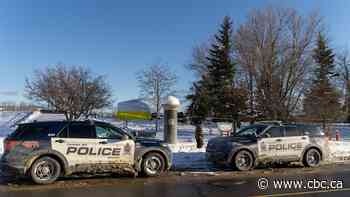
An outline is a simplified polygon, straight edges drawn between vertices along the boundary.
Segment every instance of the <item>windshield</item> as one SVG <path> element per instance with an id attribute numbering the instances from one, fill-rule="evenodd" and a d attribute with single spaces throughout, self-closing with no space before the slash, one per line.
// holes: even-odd
<path id="1" fill-rule="evenodd" d="M 238 132 L 233 136 L 244 137 L 255 137 L 259 135 L 263 131 L 267 128 L 267 125 L 252 125 L 244 127 L 242 129 L 238 130 Z"/>

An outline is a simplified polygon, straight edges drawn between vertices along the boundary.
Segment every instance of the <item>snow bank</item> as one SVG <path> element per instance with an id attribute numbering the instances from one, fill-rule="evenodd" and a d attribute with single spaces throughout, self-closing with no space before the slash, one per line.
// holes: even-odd
<path id="1" fill-rule="evenodd" d="M 350 161 L 350 142 L 348 141 L 329 141 L 329 161 L 332 162 L 341 162 Z"/>
<path id="2" fill-rule="evenodd" d="M 168 145 L 172 152 L 173 159 L 172 164 L 172 169 L 177 170 L 197 170 L 201 171 L 210 169 L 211 165 L 207 160 L 206 158 L 205 149 L 206 145 L 199 149 L 196 147 L 196 143 L 186 142 L 185 143 L 171 144 Z"/>

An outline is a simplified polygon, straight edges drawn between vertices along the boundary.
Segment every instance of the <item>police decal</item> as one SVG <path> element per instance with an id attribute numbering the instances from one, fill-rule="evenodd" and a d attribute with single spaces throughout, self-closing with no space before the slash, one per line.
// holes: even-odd
<path id="1" fill-rule="evenodd" d="M 101 147 L 97 148 L 84 146 L 80 147 L 72 146 L 68 146 L 66 152 L 67 155 L 73 155 L 71 154 L 82 155 L 89 155 L 93 156 L 97 155 L 97 156 L 101 155 L 102 156 L 120 156 L 121 148 L 119 147 Z"/>

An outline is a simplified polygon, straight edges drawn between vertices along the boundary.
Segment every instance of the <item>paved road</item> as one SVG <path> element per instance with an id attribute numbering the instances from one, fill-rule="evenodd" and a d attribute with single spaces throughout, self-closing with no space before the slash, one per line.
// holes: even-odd
<path id="1" fill-rule="evenodd" d="M 158 178 L 112 178 L 108 177 L 88 178 L 83 179 L 79 178 L 72 178 L 61 180 L 53 185 L 45 186 L 32 185 L 31 182 L 25 180 L 15 181 L 3 179 L 0 183 L 0 197 L 47 197 L 101 197 L 106 196 L 139 197 L 143 196 L 164 197 L 175 197 L 184 196 L 197 197 L 212 196 L 216 197 L 225 196 L 257 196 L 268 195 L 272 197 L 285 196 L 350 196 L 350 165 L 329 165 L 315 169 L 296 167 L 298 168 L 283 168 L 255 170 L 250 172 L 220 172 L 211 173 L 171 172 Z M 273 180 L 311 180 L 311 183 L 323 180 L 329 185 L 331 181 L 336 181 L 333 186 L 338 188 L 332 189 L 305 189 L 306 185 L 300 189 L 277 189 L 273 188 Z M 258 180 L 265 177 L 269 182 L 269 189 L 261 190 L 258 187 Z M 317 186 L 317 184 L 312 184 L 308 186 Z"/>

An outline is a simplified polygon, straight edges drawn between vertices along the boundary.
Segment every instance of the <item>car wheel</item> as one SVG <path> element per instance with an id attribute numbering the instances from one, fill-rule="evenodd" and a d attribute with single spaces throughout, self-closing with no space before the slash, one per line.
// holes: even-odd
<path id="1" fill-rule="evenodd" d="M 234 166 L 237 170 L 242 171 L 246 171 L 251 170 L 254 166 L 254 160 L 253 156 L 250 152 L 245 150 L 241 150 L 235 155 L 234 160 Z"/>
<path id="2" fill-rule="evenodd" d="M 157 153 L 149 153 L 143 158 L 142 163 L 142 174 L 149 177 L 158 176 L 164 171 L 165 167 L 165 161 L 162 155 L 161 155 Z"/>
<path id="3" fill-rule="evenodd" d="M 317 149 L 313 148 L 312 148 L 308 150 L 307 150 L 305 154 L 304 155 L 303 162 L 304 166 L 309 167 L 316 167 L 320 165 L 321 161 L 321 154 Z"/>
<path id="4" fill-rule="evenodd" d="M 33 181 L 38 184 L 50 184 L 56 181 L 60 175 L 61 171 L 61 167 L 58 161 L 50 157 L 42 157 L 34 162 L 32 166 L 30 171 L 30 175 Z"/>

